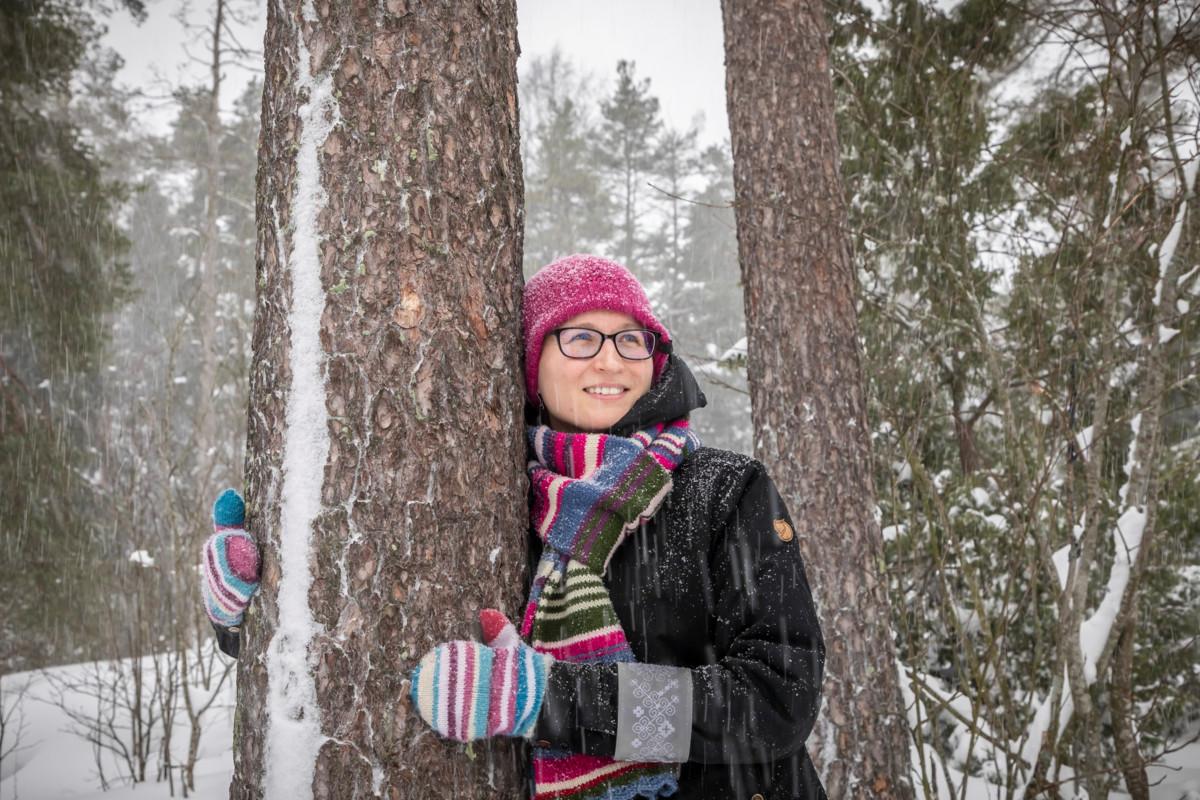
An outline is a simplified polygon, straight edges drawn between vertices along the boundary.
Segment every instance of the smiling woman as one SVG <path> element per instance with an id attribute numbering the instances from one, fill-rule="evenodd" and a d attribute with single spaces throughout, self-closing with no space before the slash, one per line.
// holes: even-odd
<path id="1" fill-rule="evenodd" d="M 529 491 L 529 584 L 518 627 L 497 609 L 480 612 L 482 641 L 451 641 L 429 650 L 410 673 L 410 700 L 419 714 L 439 735 L 461 741 L 508 735 L 533 740 L 530 797 L 621 800 L 670 796 L 676 800 L 760 797 L 818 799 L 826 796 L 803 746 L 818 712 L 825 648 L 789 513 L 761 463 L 738 453 L 701 446 L 688 417 L 707 403 L 686 364 L 672 352 L 671 336 L 652 311 L 643 288 L 625 267 L 600 257 L 575 254 L 546 265 L 525 286 L 523 311 Z M 229 622 L 212 616 L 218 630 L 230 635 Z"/>
<path id="2" fill-rule="evenodd" d="M 480 619 L 485 642 L 451 642 L 430 650 L 412 674 L 412 699 L 422 717 L 443 736 L 463 740 L 503 734 L 533 739 L 532 794 L 533 798 L 624 798 L 825 797 L 803 745 L 816 717 L 824 657 L 823 640 L 787 510 L 761 464 L 740 454 L 700 446 L 688 418 L 707 403 L 685 363 L 672 353 L 671 335 L 654 315 L 642 286 L 625 267 L 600 257 L 575 254 L 546 265 L 525 286 L 523 313 L 530 479 L 530 588 L 518 631 L 498 611 L 486 610 Z"/>

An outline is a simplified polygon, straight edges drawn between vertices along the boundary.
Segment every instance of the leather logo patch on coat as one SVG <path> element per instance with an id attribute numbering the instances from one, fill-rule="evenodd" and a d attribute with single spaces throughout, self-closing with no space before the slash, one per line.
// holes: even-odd
<path id="1" fill-rule="evenodd" d="M 778 519 L 773 522 L 774 530 L 781 541 L 785 542 L 790 542 L 794 537 L 794 531 L 788 522 L 783 519 Z"/>

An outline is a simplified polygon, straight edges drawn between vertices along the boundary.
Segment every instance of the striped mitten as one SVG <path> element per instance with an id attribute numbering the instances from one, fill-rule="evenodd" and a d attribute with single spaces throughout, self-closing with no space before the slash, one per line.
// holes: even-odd
<path id="1" fill-rule="evenodd" d="M 234 489 L 226 489 L 217 499 L 213 507 L 214 534 L 205 541 L 202 553 L 202 588 L 206 613 L 215 624 L 226 628 L 241 625 L 246 607 L 259 585 L 259 553 L 253 541 L 243 528 L 244 516 L 244 501 Z"/>
<path id="2" fill-rule="evenodd" d="M 498 735 L 531 736 L 544 698 L 546 683 L 554 657 L 537 652 L 520 641 L 511 623 L 498 612 L 490 612 L 503 619 L 503 624 L 481 619 L 487 641 L 509 646 L 492 647 L 473 641 L 455 641 L 439 645 L 424 656 L 411 675 L 411 699 L 421 717 L 442 736 L 463 742 Z"/>

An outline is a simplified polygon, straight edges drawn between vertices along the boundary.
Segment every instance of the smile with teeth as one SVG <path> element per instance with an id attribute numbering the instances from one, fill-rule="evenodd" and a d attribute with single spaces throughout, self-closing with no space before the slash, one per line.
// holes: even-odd
<path id="1" fill-rule="evenodd" d="M 595 386 L 585 388 L 584 391 L 590 394 L 604 396 L 615 396 L 623 393 L 627 390 L 623 387 L 611 386 Z"/>

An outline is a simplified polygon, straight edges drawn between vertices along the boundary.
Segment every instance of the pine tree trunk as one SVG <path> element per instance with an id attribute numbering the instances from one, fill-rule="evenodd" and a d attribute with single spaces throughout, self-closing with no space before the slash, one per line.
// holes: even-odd
<path id="1" fill-rule="evenodd" d="M 513 0 L 352 3 L 282 0 L 269 4 L 258 184 L 258 283 L 246 469 L 249 528 L 263 549 L 263 587 L 247 615 L 239 664 L 233 797 L 398 797 L 519 797 L 524 752 L 507 739 L 466 748 L 437 738 L 411 709 L 407 675 L 421 655 L 438 642 L 470 636 L 480 606 L 516 610 L 523 581 L 525 528 L 519 339 L 522 188 L 516 94 L 516 20 Z"/>
<path id="2" fill-rule="evenodd" d="M 723 0 L 728 102 L 734 163 L 738 249 L 743 278 L 748 338 L 748 375 L 752 401 L 756 455 L 768 466 L 790 508 L 818 602 L 828 651 L 822 715 L 810 750 L 821 771 L 830 798 L 913 796 L 908 767 L 910 746 L 899 687 L 886 586 L 880 573 L 882 542 L 873 511 L 875 506 L 856 309 L 856 283 L 846 227 L 847 214 L 841 182 L 823 5 L 802 0 Z"/>

